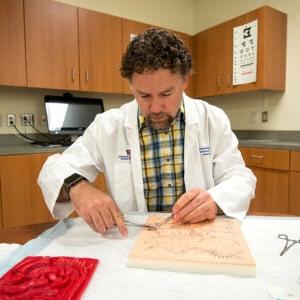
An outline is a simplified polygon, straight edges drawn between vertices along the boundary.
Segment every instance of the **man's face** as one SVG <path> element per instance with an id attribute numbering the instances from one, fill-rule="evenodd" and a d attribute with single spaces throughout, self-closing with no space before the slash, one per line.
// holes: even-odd
<path id="1" fill-rule="evenodd" d="M 141 74 L 133 73 L 131 84 L 133 94 L 135 97 L 141 111 L 151 127 L 158 129 L 168 129 L 176 116 L 180 106 L 182 99 L 183 92 L 187 85 L 187 77 L 184 77 L 177 73 L 173 73 L 168 69 L 160 69 L 156 71 L 146 71 Z"/>

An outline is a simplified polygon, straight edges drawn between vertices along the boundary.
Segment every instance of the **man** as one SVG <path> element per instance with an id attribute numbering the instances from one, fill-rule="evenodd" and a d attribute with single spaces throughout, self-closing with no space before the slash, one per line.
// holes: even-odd
<path id="1" fill-rule="evenodd" d="M 102 233 L 116 226 L 122 235 L 127 236 L 127 230 L 122 217 L 122 212 L 131 211 L 173 211 L 175 223 L 194 223 L 215 218 L 219 210 L 230 216 L 241 219 L 246 214 L 250 200 L 254 195 L 256 180 L 251 171 L 246 168 L 238 148 L 238 142 L 230 127 L 229 121 L 223 111 L 200 100 L 192 100 L 184 94 L 192 68 L 192 59 L 183 43 L 172 33 L 156 29 L 151 29 L 133 39 L 122 59 L 121 75 L 129 80 L 135 100 L 124 105 L 119 109 L 113 109 L 97 116 L 94 121 L 77 141 L 61 154 L 56 154 L 48 158 L 40 174 L 38 181 L 42 189 L 48 208 L 56 218 L 65 218 L 73 209 L 96 231 Z M 104 172 L 110 192 L 110 196 L 89 183 L 96 178 L 98 172 Z"/>

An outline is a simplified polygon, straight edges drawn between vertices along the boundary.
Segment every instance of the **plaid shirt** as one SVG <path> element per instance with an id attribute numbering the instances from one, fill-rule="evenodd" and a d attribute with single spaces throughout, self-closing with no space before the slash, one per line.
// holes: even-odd
<path id="1" fill-rule="evenodd" d="M 177 199 L 185 192 L 184 177 L 184 130 L 185 126 L 184 111 L 183 103 L 176 118 L 168 130 L 157 130 L 148 126 L 143 115 L 139 112 L 139 133 L 143 173 L 144 194 L 149 211 L 170 211 Z"/>

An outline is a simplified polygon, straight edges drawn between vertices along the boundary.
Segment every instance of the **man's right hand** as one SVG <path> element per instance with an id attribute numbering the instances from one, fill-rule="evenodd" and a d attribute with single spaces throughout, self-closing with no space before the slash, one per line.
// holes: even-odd
<path id="1" fill-rule="evenodd" d="M 116 226 L 119 231 L 123 236 L 127 236 L 128 232 L 125 224 L 123 218 L 121 211 L 113 200 L 109 195 L 95 187 L 89 182 L 84 180 L 69 189 L 69 195 L 74 208 L 78 215 L 85 220 L 88 224 L 93 230 L 102 234 Z"/>

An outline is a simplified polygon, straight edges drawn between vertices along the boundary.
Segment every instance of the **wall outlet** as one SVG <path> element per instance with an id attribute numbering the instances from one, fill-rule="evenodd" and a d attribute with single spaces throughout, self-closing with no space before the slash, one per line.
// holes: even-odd
<path id="1" fill-rule="evenodd" d="M 8 127 L 12 127 L 16 125 L 16 115 L 14 114 L 7 114 L 7 125 Z"/>
<path id="2" fill-rule="evenodd" d="M 47 122 L 46 121 L 46 117 L 43 113 L 42 115 L 37 114 L 35 118 L 35 124 L 38 126 L 45 126 Z"/>
<path id="3" fill-rule="evenodd" d="M 34 125 L 34 114 L 30 113 L 21 113 L 21 126 L 29 126 Z"/>
<path id="4" fill-rule="evenodd" d="M 263 111 L 262 114 L 262 122 L 268 122 L 268 111 Z"/>

